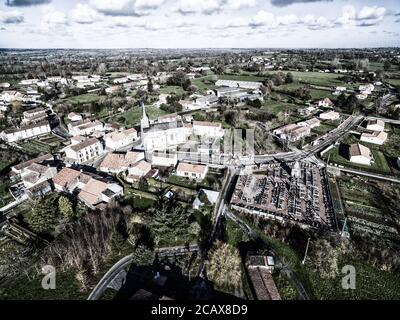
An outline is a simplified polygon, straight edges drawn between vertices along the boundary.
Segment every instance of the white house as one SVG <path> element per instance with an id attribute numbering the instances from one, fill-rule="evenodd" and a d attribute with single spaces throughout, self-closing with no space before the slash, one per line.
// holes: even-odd
<path id="1" fill-rule="evenodd" d="M 360 144 L 351 144 L 349 150 L 349 157 L 350 162 L 351 162 L 364 165 L 371 165 L 371 161 L 373 160 L 373 157 L 371 152 L 370 149 Z"/>
<path id="2" fill-rule="evenodd" d="M 82 122 L 79 122 L 81 121 L 70 123 L 68 125 L 68 129 L 70 133 L 71 134 L 75 136 L 76 135 L 89 135 L 94 133 L 98 131 L 104 131 L 104 124 L 97 120 L 94 121 L 86 120 Z"/>
<path id="3" fill-rule="evenodd" d="M 320 126 L 320 120 L 318 120 L 318 119 L 314 117 L 314 118 L 309 119 L 305 121 L 297 123 L 300 126 L 310 127 L 311 129 L 316 127 Z"/>
<path id="4" fill-rule="evenodd" d="M 153 124 L 148 128 L 143 129 L 143 135 L 142 139 L 146 152 L 152 152 L 156 150 L 166 150 L 172 147 L 176 147 L 177 145 L 186 143 L 187 139 L 191 132 L 183 125 L 181 121 L 176 122 L 162 123 Z"/>
<path id="5" fill-rule="evenodd" d="M 151 163 L 153 166 L 168 167 L 172 166 L 175 167 L 178 161 L 177 154 L 176 152 L 171 153 L 163 152 L 155 152 L 151 154 Z"/>
<path id="6" fill-rule="evenodd" d="M 144 152 L 136 152 L 130 151 L 126 153 L 109 153 L 104 159 L 99 166 L 99 170 L 104 172 L 113 173 L 119 173 L 125 171 L 140 161 L 144 159 Z"/>
<path id="7" fill-rule="evenodd" d="M 382 131 L 376 131 L 372 133 L 362 133 L 361 136 L 360 140 L 364 142 L 366 142 L 379 145 L 383 145 L 383 144 L 387 139 L 388 135 L 386 132 Z"/>
<path id="8" fill-rule="evenodd" d="M 204 136 L 213 137 L 217 137 L 222 138 L 224 135 L 224 131 L 222 127 L 221 123 L 217 123 L 204 121 L 193 121 L 193 133 L 197 135 Z"/>
<path id="9" fill-rule="evenodd" d="M 142 177 L 146 176 L 151 170 L 151 164 L 145 161 L 145 160 L 141 160 L 134 165 L 128 168 L 128 174 L 126 178 L 127 182 L 132 182 L 141 178 Z"/>
<path id="10" fill-rule="evenodd" d="M 81 115 L 74 112 L 70 112 L 67 117 L 70 121 L 74 122 L 81 121 L 83 120 Z"/>
<path id="11" fill-rule="evenodd" d="M 205 177 L 208 171 L 208 167 L 206 165 L 198 164 L 192 164 L 188 163 L 180 162 L 177 167 L 176 170 L 176 174 L 177 176 L 186 177 L 192 179 L 203 180 Z"/>
<path id="12" fill-rule="evenodd" d="M 215 86 L 220 87 L 231 87 L 247 89 L 254 89 L 252 90 L 259 89 L 262 85 L 262 83 L 260 82 L 243 81 L 229 80 L 217 80 L 215 84 Z"/>
<path id="13" fill-rule="evenodd" d="M 31 122 L 44 120 L 47 116 L 47 113 L 45 109 L 40 107 L 39 107 L 37 108 L 36 108 L 29 110 L 23 112 L 23 116 L 22 123 L 27 123 Z"/>
<path id="14" fill-rule="evenodd" d="M 361 94 L 370 95 L 375 88 L 373 84 L 364 84 L 366 85 L 361 85 L 359 86 L 359 90 Z"/>
<path id="15" fill-rule="evenodd" d="M 297 141 L 311 133 L 311 128 L 308 126 L 301 126 L 297 124 L 289 124 L 274 130 L 273 133 L 278 136 L 282 139 L 292 141 L 292 142 Z"/>
<path id="16" fill-rule="evenodd" d="M 105 135 L 104 138 L 106 147 L 111 149 L 114 150 L 127 146 L 137 139 L 138 138 L 137 133 L 137 131 L 133 128 L 132 128 L 120 131 L 115 131 Z"/>
<path id="17" fill-rule="evenodd" d="M 376 131 L 384 131 L 385 127 L 385 123 L 384 121 L 379 119 L 374 119 L 376 120 L 369 120 L 366 127 L 367 130 Z"/>
<path id="18" fill-rule="evenodd" d="M 13 142 L 26 139 L 29 139 L 37 136 L 46 134 L 51 132 L 50 126 L 48 122 L 44 120 L 44 122 L 35 123 L 30 125 L 24 126 L 19 127 L 21 128 L 11 129 L 7 129 L 3 131 L 0 135 L 0 137 L 4 140 L 8 142 Z"/>
<path id="19" fill-rule="evenodd" d="M 103 147 L 100 141 L 95 138 L 91 138 L 79 143 L 70 146 L 65 149 L 66 159 L 67 162 L 71 162 L 80 164 L 88 161 L 93 159 L 97 157 L 103 153 Z"/>
<path id="20" fill-rule="evenodd" d="M 326 112 L 319 114 L 319 118 L 325 120 L 336 120 L 340 118 L 340 114 L 338 112 L 332 111 L 328 111 L 330 112 Z"/>
<path id="21" fill-rule="evenodd" d="M 13 90 L 11 91 L 5 91 L 1 92 L 0 96 L 0 100 L 2 100 L 6 102 L 11 102 L 15 101 L 22 100 L 23 96 L 23 94 L 17 91 Z"/>
<path id="22" fill-rule="evenodd" d="M 318 107 L 330 108 L 333 107 L 334 104 L 333 103 L 330 99 L 326 97 L 326 98 L 323 99 L 318 101 Z"/>
<path id="23" fill-rule="evenodd" d="M 22 170 L 21 174 L 21 178 L 25 188 L 30 188 L 38 184 L 48 180 L 54 177 L 57 173 L 57 169 L 54 167 L 50 167 L 43 165 L 35 163 L 32 163 L 27 167 Z"/>

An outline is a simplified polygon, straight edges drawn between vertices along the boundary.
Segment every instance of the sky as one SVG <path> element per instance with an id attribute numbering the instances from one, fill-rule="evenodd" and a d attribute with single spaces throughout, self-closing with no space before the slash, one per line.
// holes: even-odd
<path id="1" fill-rule="evenodd" d="M 348 48 L 371 47 L 395 47 L 400 45 L 400 9 L 398 0 L 218 0 L 0 0 L 0 48 L 7 48 Z"/>

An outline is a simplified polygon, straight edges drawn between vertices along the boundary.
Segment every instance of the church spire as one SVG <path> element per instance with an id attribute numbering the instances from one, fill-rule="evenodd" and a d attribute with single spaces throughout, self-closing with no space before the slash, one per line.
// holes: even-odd
<path id="1" fill-rule="evenodd" d="M 141 101 L 142 112 L 141 127 L 142 132 L 144 130 L 142 129 L 149 128 L 150 125 L 149 120 L 146 114 L 145 107 L 144 103 Z"/>

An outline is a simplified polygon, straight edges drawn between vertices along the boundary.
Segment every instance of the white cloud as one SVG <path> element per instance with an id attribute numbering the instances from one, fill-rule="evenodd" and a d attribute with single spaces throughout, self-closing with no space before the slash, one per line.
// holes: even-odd
<path id="1" fill-rule="evenodd" d="M 55 10 L 52 6 L 47 8 L 43 10 L 44 13 L 41 19 L 40 25 L 40 29 L 39 31 L 44 33 L 49 32 L 59 31 L 60 32 L 65 32 L 65 26 L 68 25 L 67 15 L 63 12 Z"/>
<path id="2" fill-rule="evenodd" d="M 106 15 L 115 16 L 141 16 L 149 14 L 148 10 L 152 10 L 156 9 L 164 3 L 164 0 L 90 0 L 90 5 L 98 11 Z"/>
<path id="3" fill-rule="evenodd" d="M 351 5 L 347 5 L 342 8 L 342 16 L 337 19 L 336 22 L 337 24 L 345 26 L 371 26 L 379 24 L 383 20 L 385 15 L 387 12 L 386 8 L 380 7 L 371 7 L 365 6 L 357 13 L 355 7 Z"/>
<path id="4" fill-rule="evenodd" d="M 274 14 L 263 10 L 261 10 L 252 18 L 249 24 L 252 28 L 253 27 L 270 26 L 275 24 L 275 18 Z"/>
<path id="5" fill-rule="evenodd" d="M 200 13 L 208 15 L 215 13 L 220 11 L 225 3 L 225 0 L 180 0 L 178 4 L 178 6 L 177 11 L 182 14 L 186 15 L 187 14 L 191 14 Z"/>
<path id="6" fill-rule="evenodd" d="M 235 10 L 243 8 L 252 7 L 256 6 L 256 0 L 229 0 L 228 5 L 230 8 Z"/>
<path id="7" fill-rule="evenodd" d="M 72 10 L 71 15 L 71 17 L 72 21 L 81 24 L 91 24 L 95 22 L 100 20 L 101 18 L 99 13 L 88 5 L 86 4 L 80 4 L 80 3 Z"/>
<path id="8" fill-rule="evenodd" d="M 24 20 L 24 16 L 22 12 L 15 10 L 11 11 L 0 11 L 0 22 L 7 24 L 15 24 L 22 23 Z"/>
<path id="9" fill-rule="evenodd" d="M 386 12 L 386 9 L 382 7 L 375 7 L 377 6 L 372 7 L 364 6 L 358 14 L 357 16 L 357 20 L 382 20 Z"/>
<path id="10" fill-rule="evenodd" d="M 276 19 L 277 23 L 280 25 L 289 25 L 296 24 L 300 22 L 300 19 L 296 16 L 298 15 L 293 14 L 289 14 L 289 15 L 282 16 L 278 16 Z"/>

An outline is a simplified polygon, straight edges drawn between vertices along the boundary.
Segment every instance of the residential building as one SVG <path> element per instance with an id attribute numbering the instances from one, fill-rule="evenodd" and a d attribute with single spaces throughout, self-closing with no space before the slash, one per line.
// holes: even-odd
<path id="1" fill-rule="evenodd" d="M 32 163 L 27 167 L 23 169 L 20 175 L 25 188 L 30 188 L 38 184 L 48 180 L 54 177 L 57 173 L 57 169 L 54 167 L 47 166 L 35 163 Z"/>
<path id="2" fill-rule="evenodd" d="M 2 100 L 6 102 L 11 102 L 15 101 L 22 100 L 23 96 L 23 94 L 17 91 L 13 90 L 9 90 L 1 92 L 0 96 L 0 100 Z"/>
<path id="3" fill-rule="evenodd" d="M 385 122 L 383 120 L 377 119 L 373 119 L 375 120 L 369 120 L 366 127 L 367 130 L 376 131 L 384 131 L 385 127 Z"/>
<path id="4" fill-rule="evenodd" d="M 364 165 L 371 165 L 371 161 L 373 160 L 373 157 L 371 152 L 370 149 L 360 144 L 351 144 L 349 148 L 349 158 L 350 162 L 351 162 Z"/>
<path id="5" fill-rule="evenodd" d="M 297 141 L 311 133 L 311 128 L 308 126 L 302 126 L 295 124 L 289 124 L 274 130 L 273 133 L 278 136 L 282 139 L 294 142 Z"/>
<path id="6" fill-rule="evenodd" d="M 319 118 L 325 120 L 336 120 L 340 118 L 340 114 L 338 112 L 332 111 L 328 111 L 330 112 L 326 112 L 319 114 Z"/>
<path id="7" fill-rule="evenodd" d="M 64 168 L 52 178 L 56 191 L 69 193 L 78 192 L 78 199 L 91 208 L 95 208 L 99 203 L 107 203 L 112 199 L 123 194 L 123 189 L 119 184 L 105 180 L 99 176 L 87 173 L 67 167 Z"/>
<path id="8" fill-rule="evenodd" d="M 138 136 L 137 135 L 137 131 L 133 128 L 132 128 L 124 130 L 111 132 L 105 135 L 104 138 L 106 148 L 111 148 L 109 149 L 116 150 L 125 147 L 133 143 L 133 141 L 137 140 Z"/>
<path id="9" fill-rule="evenodd" d="M 83 119 L 81 115 L 74 112 L 70 112 L 67 117 L 69 120 L 73 122 L 82 121 Z"/>
<path id="10" fill-rule="evenodd" d="M 175 167 L 178 161 L 177 154 L 176 152 L 153 152 L 151 155 L 151 162 L 152 166 L 166 167 L 170 167 L 171 166 Z"/>
<path id="11" fill-rule="evenodd" d="M 88 139 L 88 138 L 81 136 L 73 136 L 72 138 L 71 136 L 70 143 L 71 141 L 71 145 L 75 145 L 80 143 Z"/>
<path id="12" fill-rule="evenodd" d="M 305 121 L 301 122 L 298 123 L 299 126 L 304 126 L 312 128 L 310 129 L 320 126 L 320 120 L 318 120 L 318 119 L 314 117 L 314 118 L 309 119 Z"/>
<path id="13" fill-rule="evenodd" d="M 71 123 L 68 124 L 68 129 L 71 135 L 90 135 L 96 132 L 101 131 L 99 132 L 104 131 L 104 128 L 103 123 L 97 120 L 93 121 L 87 120 L 83 121 L 79 121 Z"/>
<path id="14" fill-rule="evenodd" d="M 26 123 L 42 121 L 47 118 L 47 113 L 45 109 L 40 107 L 38 108 L 36 108 L 29 110 L 23 112 L 23 116 L 22 123 Z"/>
<path id="15" fill-rule="evenodd" d="M 29 160 L 11 167 L 12 172 L 16 174 L 21 174 L 24 170 L 24 169 L 28 167 L 32 164 L 40 164 L 44 162 L 45 161 L 53 160 L 54 159 L 53 155 L 49 154 L 46 154 L 33 159 L 31 159 Z"/>
<path id="16" fill-rule="evenodd" d="M 29 139 L 41 135 L 47 134 L 51 132 L 50 125 L 46 120 L 42 122 L 36 123 L 28 125 L 13 129 L 6 129 L 0 134 L 0 138 L 8 142 L 15 142 L 20 140 Z"/>
<path id="17" fill-rule="evenodd" d="M 376 131 L 372 133 L 362 133 L 361 136 L 360 140 L 364 142 L 366 142 L 379 145 L 383 145 L 383 144 L 387 139 L 388 135 L 386 132 L 382 131 Z"/>
<path id="18" fill-rule="evenodd" d="M 218 80 L 217 82 L 216 80 L 215 86 L 220 87 L 230 87 L 248 89 L 254 89 L 252 90 L 259 89 L 262 85 L 262 83 L 260 82 L 243 81 L 229 80 Z"/>
<path id="19" fill-rule="evenodd" d="M 103 153 L 103 145 L 99 140 L 95 138 L 91 138 L 79 143 L 70 146 L 65 149 L 66 161 L 72 163 L 77 163 L 79 164 L 87 162 L 99 156 Z"/>
<path id="20" fill-rule="evenodd" d="M 202 121 L 193 121 L 193 133 L 200 136 L 217 137 L 222 138 L 224 135 L 224 131 L 222 127 L 221 123 Z"/>
<path id="21" fill-rule="evenodd" d="M 333 103 L 329 98 L 325 98 L 323 99 L 318 101 L 318 107 L 331 108 L 335 105 Z"/>
<path id="22" fill-rule="evenodd" d="M 126 178 L 127 182 L 132 182 L 141 178 L 147 175 L 151 172 L 152 168 L 151 169 L 151 164 L 147 162 L 144 160 L 140 160 L 140 161 L 128 168 L 128 174 Z"/>
<path id="23" fill-rule="evenodd" d="M 180 162 L 177 167 L 176 170 L 176 174 L 177 176 L 186 177 L 192 179 L 203 180 L 205 177 L 208 171 L 208 167 L 206 165 L 196 164 L 192 164 L 188 163 Z"/>
<path id="24" fill-rule="evenodd" d="M 136 152 L 130 151 L 126 153 L 109 153 L 104 159 L 99 166 L 99 170 L 104 172 L 113 173 L 119 173 L 127 170 L 138 162 L 144 159 L 144 152 Z"/>

